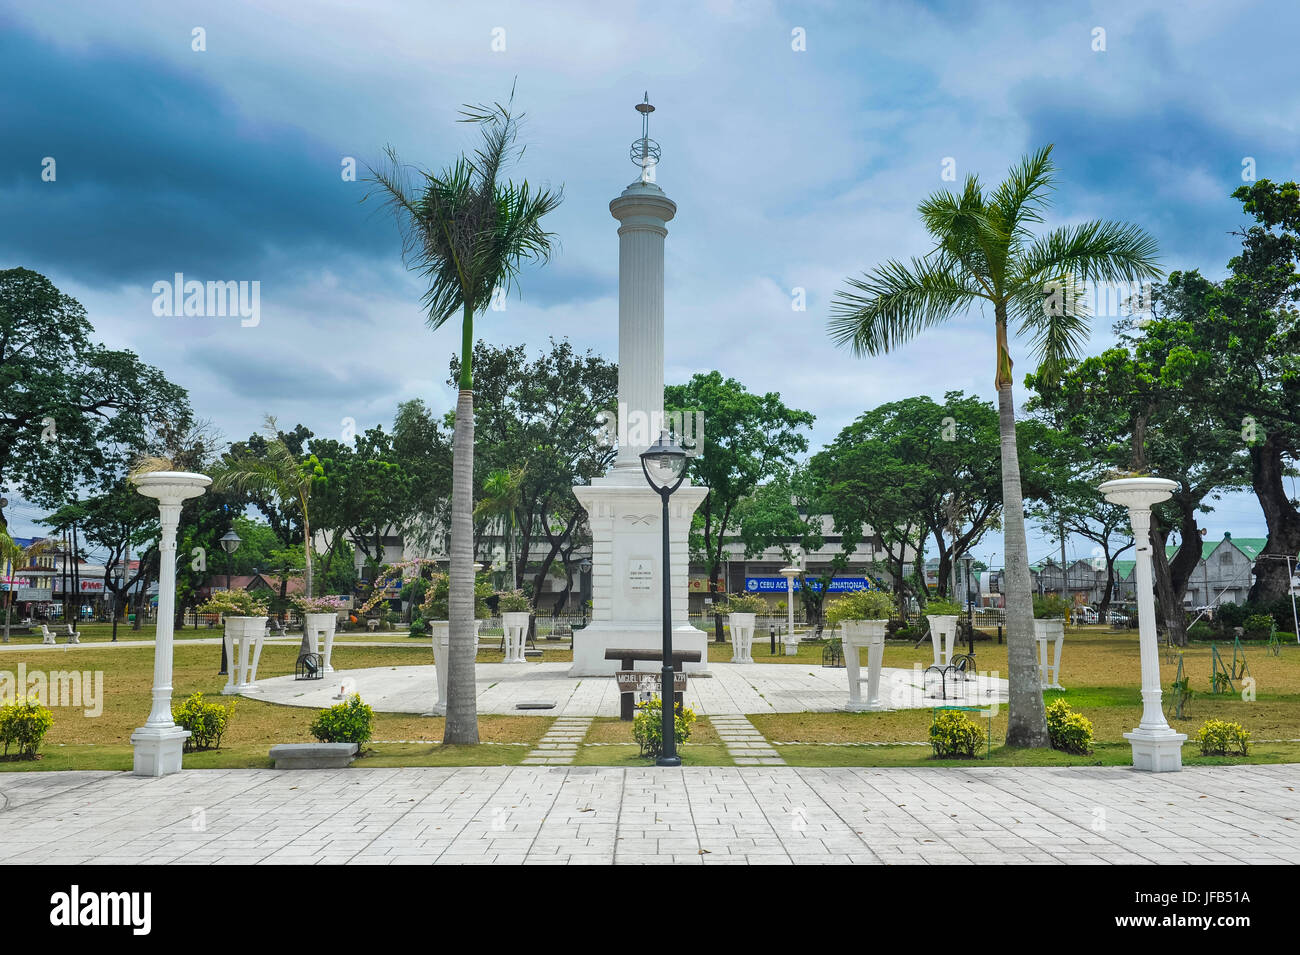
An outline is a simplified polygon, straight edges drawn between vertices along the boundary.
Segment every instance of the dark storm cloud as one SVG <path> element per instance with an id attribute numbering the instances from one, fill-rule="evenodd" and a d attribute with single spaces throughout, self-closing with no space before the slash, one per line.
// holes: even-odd
<path id="1" fill-rule="evenodd" d="M 6 143 L 0 154 L 0 255 L 39 270 L 56 268 L 84 283 L 146 284 L 179 270 L 201 278 L 265 279 L 269 259 L 366 253 L 391 259 L 398 243 L 391 218 L 357 203 L 367 184 L 341 180 L 341 159 L 349 150 L 328 142 L 328 129 L 312 136 L 297 128 L 261 122 L 236 110 L 231 100 L 199 76 L 183 73 L 166 63 L 101 45 L 72 54 L 11 26 L 0 32 L 0 110 L 4 115 Z M 41 182 L 42 158 L 56 159 L 57 181 Z"/>

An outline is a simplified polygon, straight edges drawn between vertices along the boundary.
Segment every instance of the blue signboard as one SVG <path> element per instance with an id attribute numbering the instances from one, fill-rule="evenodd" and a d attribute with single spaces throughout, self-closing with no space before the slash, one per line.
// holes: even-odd
<path id="1" fill-rule="evenodd" d="M 787 593 L 787 581 L 786 577 L 745 577 L 745 590 L 750 593 Z M 871 589 L 871 582 L 866 577 L 836 577 L 831 580 L 829 593 L 840 593 Z M 808 584 L 816 593 L 821 591 L 821 581 L 817 579 L 809 579 Z M 792 588 L 797 592 L 801 589 L 801 580 L 795 577 Z"/>

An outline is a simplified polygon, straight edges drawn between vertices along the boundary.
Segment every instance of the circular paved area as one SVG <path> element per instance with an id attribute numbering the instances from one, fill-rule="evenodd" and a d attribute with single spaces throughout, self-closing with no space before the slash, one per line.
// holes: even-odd
<path id="1" fill-rule="evenodd" d="M 711 678 L 689 678 L 684 701 L 700 715 L 844 710 L 848 696 L 847 669 L 793 664 L 743 664 L 713 663 Z M 479 663 L 476 668 L 479 713 L 521 714 L 518 703 L 552 701 L 554 708 L 537 711 L 548 715 L 613 717 L 619 715 L 619 694 L 613 677 L 568 677 L 569 663 Z M 340 670 L 320 681 L 296 681 L 291 675 L 261 680 L 249 697 L 285 705 L 324 708 L 338 701 L 341 687 L 358 694 L 378 712 L 427 714 L 434 703 L 436 671 L 432 665 Z M 881 697 L 891 709 L 926 708 L 944 704 L 936 675 L 925 681 L 930 695 L 923 691 L 923 671 L 883 668 L 881 679 Z M 983 676 L 966 684 L 964 698 L 952 699 L 953 681 L 948 682 L 949 703 L 984 706 L 1007 701 L 1007 680 Z M 863 699 L 867 691 L 863 666 Z"/>

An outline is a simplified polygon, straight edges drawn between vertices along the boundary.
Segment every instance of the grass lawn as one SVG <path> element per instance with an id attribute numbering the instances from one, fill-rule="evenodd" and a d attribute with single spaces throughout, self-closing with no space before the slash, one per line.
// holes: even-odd
<path id="1" fill-rule="evenodd" d="M 61 645 L 57 651 L 19 648 L 0 653 L 0 670 L 14 672 L 20 662 L 33 670 L 103 671 L 102 714 L 87 717 L 82 708 L 54 707 L 54 721 L 38 761 L 0 761 L 0 771 L 71 769 L 130 769 L 130 735 L 149 711 L 153 647 L 81 648 Z M 1093 722 L 1097 746 L 1092 757 L 1005 749 L 1006 708 L 999 707 L 992 718 L 993 763 L 1009 765 L 1128 765 L 1130 748 L 1122 736 L 1141 720 L 1137 632 L 1112 634 L 1100 627 L 1068 631 L 1063 649 L 1061 678 L 1068 691 L 1045 693 L 1047 702 L 1062 696 Z M 1245 648 L 1255 699 L 1243 699 L 1239 680 L 1235 694 L 1210 694 L 1210 645 L 1193 643 L 1182 655 L 1195 695 L 1187 705 L 1185 719 L 1170 724 L 1191 736 L 1206 718 L 1239 721 L 1255 738 L 1251 762 L 1300 761 L 1300 692 L 1300 648 L 1287 644 L 1275 658 L 1259 643 Z M 903 743 L 928 740 L 930 709 L 878 713 L 800 713 L 752 715 L 753 724 L 793 766 L 935 766 L 927 747 L 892 745 L 833 746 L 829 743 Z M 379 712 L 370 751 L 357 766 L 517 764 L 551 725 L 553 716 L 481 715 L 480 736 L 484 742 L 515 745 L 444 747 L 420 741 L 441 739 L 443 719 Z M 316 711 L 238 697 L 235 716 L 219 751 L 186 755 L 186 766 L 200 768 L 267 766 L 271 744 L 307 740 Z M 174 681 L 176 701 L 195 691 L 218 700 L 226 678 L 218 675 L 219 647 L 178 640 L 175 649 Z M 611 717 L 594 720 L 585 743 L 575 761 L 584 765 L 643 766 L 628 724 Z M 339 669 L 430 664 L 431 654 L 426 638 L 412 638 L 403 646 L 335 646 L 334 663 Z M 682 753 L 688 765 L 733 765 L 710 722 L 702 716 Z M 266 677 L 292 674 L 297 645 L 266 644 L 259 674 Z M 885 647 L 885 666 L 908 668 L 930 662 L 929 642 L 913 649 L 911 642 L 892 642 Z M 796 657 L 768 656 L 762 643 L 755 647 L 755 662 L 820 666 L 822 645 L 804 644 Z M 979 669 L 1007 675 L 1006 646 L 986 641 L 975 644 Z M 1239 762 L 1228 758 L 1203 758 L 1193 743 L 1183 749 L 1187 765 Z M 1168 690 L 1178 664 L 1161 651 L 1162 684 Z M 710 658 L 721 667 L 730 657 L 730 646 L 710 644 Z M 541 660 L 560 662 L 572 658 L 568 650 L 545 649 Z M 390 641 L 390 636 L 339 634 L 339 640 Z M 484 649 L 478 654 L 481 662 L 500 661 L 500 651 Z M 121 639 L 153 633 L 123 629 Z M 1231 645 L 1219 650 L 1231 664 Z M 183 634 L 214 635 L 204 629 Z"/>
<path id="2" fill-rule="evenodd" d="M 153 663 L 153 647 L 128 647 L 109 651 L 72 648 L 52 655 L 49 651 L 13 652 L 0 657 L 0 669 L 14 671 L 20 661 L 33 669 L 103 671 L 102 714 L 88 717 L 82 707 L 51 707 L 55 721 L 41 749 L 46 758 L 35 761 L 0 761 L 0 772 L 27 769 L 131 769 L 130 736 L 149 713 Z M 268 766 L 268 749 L 276 743 L 313 740 L 308 727 L 318 713 L 315 709 L 281 706 L 242 697 L 222 698 L 219 694 L 227 679 L 217 674 L 221 652 L 216 646 L 176 644 L 174 652 L 175 701 L 193 692 L 202 692 L 206 698 L 235 703 L 236 712 L 219 751 L 186 754 L 185 766 L 196 768 Z M 371 743 L 376 762 L 362 761 L 365 765 L 466 765 L 515 763 L 524 756 L 530 745 L 470 747 L 473 753 L 429 752 L 440 747 Z M 428 664 L 432 654 L 425 644 L 408 648 L 336 647 L 333 662 L 342 669 Z M 489 742 L 534 744 L 550 726 L 554 717 L 480 715 L 480 739 Z M 407 714 L 376 713 L 373 735 L 375 740 L 436 740 L 442 737 L 444 719 Z M 265 645 L 258 676 L 272 677 L 293 673 L 297 646 Z"/>

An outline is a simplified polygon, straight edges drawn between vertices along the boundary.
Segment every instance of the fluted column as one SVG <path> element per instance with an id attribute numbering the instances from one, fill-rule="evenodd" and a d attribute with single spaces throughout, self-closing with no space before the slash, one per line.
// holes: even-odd
<path id="1" fill-rule="evenodd" d="M 664 354 L 664 242 L 667 234 L 666 223 L 675 216 L 676 206 L 654 183 L 636 182 L 610 203 L 610 212 L 619 222 L 619 447 L 615 469 L 640 468 L 639 456 L 657 437 L 663 426 Z"/>

